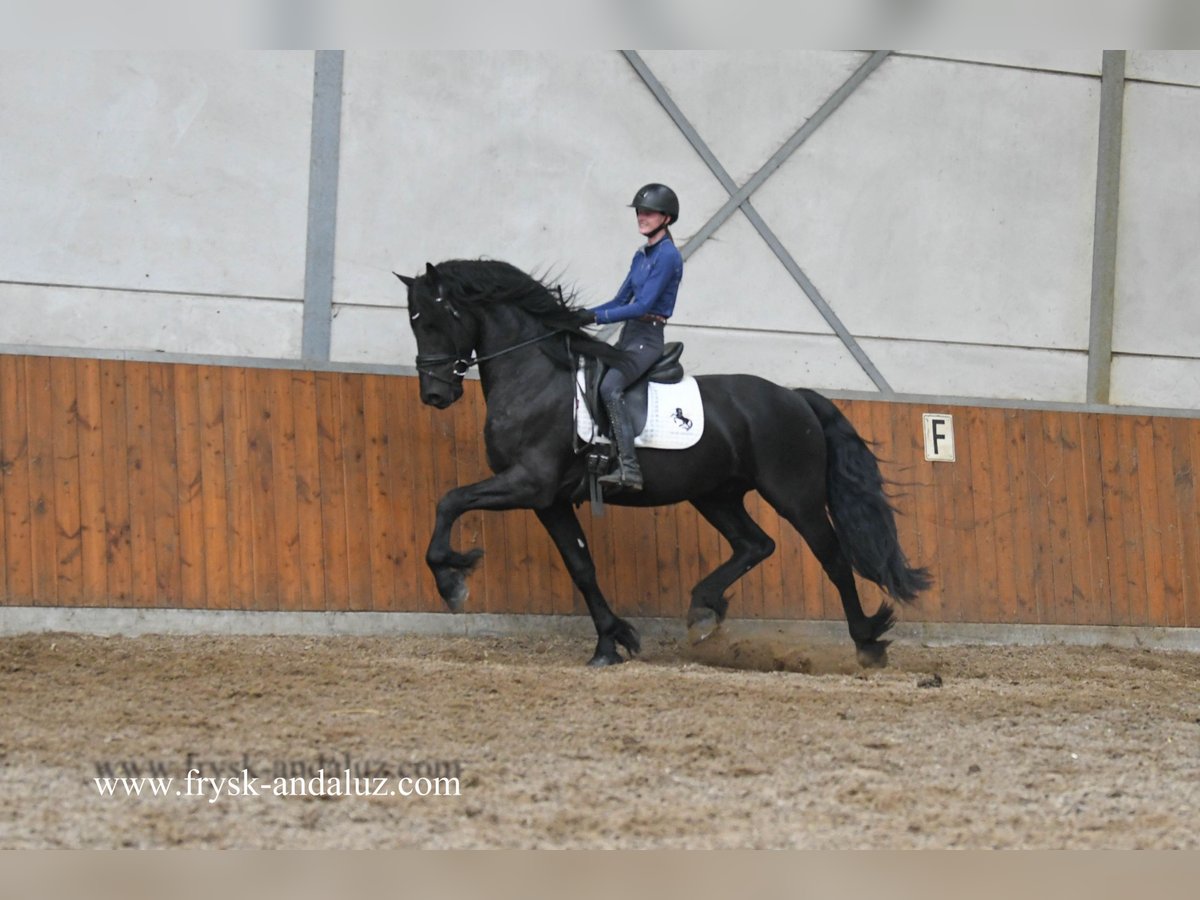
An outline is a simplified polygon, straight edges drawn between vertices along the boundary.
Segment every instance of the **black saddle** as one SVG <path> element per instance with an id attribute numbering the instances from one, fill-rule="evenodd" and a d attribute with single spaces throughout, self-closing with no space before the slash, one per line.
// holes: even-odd
<path id="1" fill-rule="evenodd" d="M 635 436 L 645 429 L 647 417 L 649 385 L 653 383 L 672 384 L 680 382 L 685 377 L 681 358 L 684 347 L 683 342 L 669 342 L 664 345 L 663 353 L 647 372 L 628 387 L 624 393 L 626 404 L 629 411 Z M 599 384 L 610 367 L 596 359 L 588 358 L 585 363 L 585 398 L 598 432 L 611 438 L 611 431 L 606 410 L 598 395 Z"/>

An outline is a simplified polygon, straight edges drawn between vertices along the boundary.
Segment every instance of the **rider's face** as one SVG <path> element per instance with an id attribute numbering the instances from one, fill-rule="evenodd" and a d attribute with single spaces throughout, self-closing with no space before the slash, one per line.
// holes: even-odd
<path id="1" fill-rule="evenodd" d="M 655 211 L 646 209 L 638 208 L 636 212 L 639 231 L 643 236 L 648 236 L 668 222 L 669 217 L 665 214 Z"/>

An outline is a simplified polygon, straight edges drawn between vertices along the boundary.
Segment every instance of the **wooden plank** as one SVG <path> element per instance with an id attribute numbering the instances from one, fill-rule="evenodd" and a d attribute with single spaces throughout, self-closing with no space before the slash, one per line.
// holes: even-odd
<path id="1" fill-rule="evenodd" d="M 340 419 L 343 436 L 342 462 L 344 467 L 348 526 L 346 541 L 349 570 L 351 610 L 372 610 L 372 585 L 370 564 L 369 527 L 369 513 L 367 495 L 365 432 L 363 404 L 363 375 L 344 373 L 338 376 L 340 403 Z"/>
<path id="2" fill-rule="evenodd" d="M 5 602 L 15 605 L 26 605 L 33 602 L 35 592 L 34 583 L 33 540 L 30 474 L 30 443 L 29 438 L 27 358 L 0 354 L 0 487 L 3 493 L 2 513 L 6 580 Z"/>
<path id="3" fill-rule="evenodd" d="M 157 592 L 156 605 L 174 607 L 182 605 L 182 569 L 179 547 L 179 480 L 176 437 L 174 366 L 156 364 L 149 367 L 152 456 L 153 514 Z"/>
<path id="4" fill-rule="evenodd" d="M 302 609 L 303 588 L 302 584 L 297 477 L 296 425 L 293 398 L 293 374 L 287 371 L 272 371 L 261 388 L 270 405 L 270 417 L 266 424 L 271 446 L 273 509 L 277 587 L 279 609 L 292 611 Z"/>
<path id="5" fill-rule="evenodd" d="M 250 498 L 252 555 L 254 579 L 254 609 L 275 610 L 280 608 L 279 558 L 275 509 L 275 496 L 273 400 L 270 371 L 249 369 L 244 373 L 246 413 L 244 439 L 247 445 L 248 481 Z"/>
<path id="6" fill-rule="evenodd" d="M 318 426 L 316 377 L 313 372 L 292 372 L 291 380 L 295 433 L 297 518 L 298 522 L 301 591 L 300 608 L 307 611 L 324 610 L 326 605 L 324 538 L 321 501 L 320 442 Z"/>
<path id="7" fill-rule="evenodd" d="M 227 541 L 229 549 L 229 601 L 232 609 L 261 609 L 256 581 L 253 499 L 254 481 L 254 464 L 249 445 L 250 413 L 247 406 L 246 371 L 241 368 L 225 368 L 221 370 L 222 388 L 224 454 L 227 498 Z"/>
<path id="8" fill-rule="evenodd" d="M 1142 549 L 1146 566 L 1146 595 L 1143 616 L 1132 624 L 1159 626 L 1167 624 L 1166 578 L 1162 536 L 1158 520 L 1158 482 L 1152 418 L 1138 415 L 1134 420 L 1134 430 L 1137 452 L 1137 468 L 1139 492 L 1141 497 L 1141 531 Z"/>
<path id="9" fill-rule="evenodd" d="M 1087 542 L 1091 576 L 1090 591 L 1082 610 L 1077 609 L 1077 621 L 1081 624 L 1107 624 L 1111 589 L 1109 577 L 1109 554 L 1105 524 L 1104 473 L 1098 415 L 1081 413 L 1076 416 L 1079 433 L 1079 449 L 1084 487 L 1084 496 Z"/>
<path id="10" fill-rule="evenodd" d="M 396 570 L 394 586 L 396 609 L 411 611 L 434 611 L 432 600 L 423 599 L 423 589 L 427 571 L 424 564 L 424 546 L 418 545 L 416 519 L 426 513 L 417 506 L 415 462 L 422 450 L 423 434 L 412 411 L 413 404 L 417 403 L 417 379 L 396 377 L 387 381 L 388 432 L 390 437 L 389 476 L 391 487 L 391 514 L 394 522 Z M 500 545 L 488 542 L 489 549 L 498 554 L 502 552 Z"/>
<path id="11" fill-rule="evenodd" d="M 608 533 L 608 543 L 611 549 L 611 567 L 605 588 L 609 604 L 617 615 L 626 617 L 636 615 L 638 608 L 638 591 L 636 573 L 636 541 L 634 511 L 626 508 L 606 505 L 603 523 Z"/>
<path id="12" fill-rule="evenodd" d="M 1150 420 L 1151 436 L 1155 459 L 1158 508 L 1151 510 L 1159 536 L 1163 571 L 1162 597 L 1163 603 L 1161 625 L 1180 627 L 1184 622 L 1183 549 L 1180 539 L 1181 495 L 1172 447 L 1173 430 L 1170 419 L 1155 417 Z"/>
<path id="13" fill-rule="evenodd" d="M 1063 624 L 1078 624 L 1085 620 L 1089 599 L 1097 589 L 1093 580 L 1091 554 L 1087 516 L 1087 481 L 1081 445 L 1082 441 L 1078 413 L 1059 413 L 1060 437 L 1063 465 L 1063 483 L 1066 495 L 1067 532 L 1070 540 L 1071 591 L 1068 608 L 1064 610 Z"/>
<path id="14" fill-rule="evenodd" d="M 317 413 L 321 491 L 322 530 L 326 571 L 325 582 L 327 609 L 343 611 L 351 608 L 351 598 L 347 536 L 348 527 L 340 407 L 340 392 L 336 373 L 316 373 Z"/>
<path id="15" fill-rule="evenodd" d="M 153 444 L 153 491 L 157 602 L 159 606 L 178 607 L 182 605 L 182 571 L 179 540 L 179 478 L 176 437 L 174 366 L 157 364 L 150 367 L 151 403 L 151 433 Z"/>
<path id="16" fill-rule="evenodd" d="M 134 606 L 153 606 L 157 601 L 157 565 L 155 547 L 154 489 L 153 476 L 152 406 L 150 376 L 151 365 L 143 363 L 126 363 L 125 375 L 126 385 L 130 527 L 132 577 L 130 601 Z"/>
<path id="17" fill-rule="evenodd" d="M 1190 453 L 1190 471 L 1192 478 L 1194 491 L 1200 492 L 1200 420 L 1187 420 L 1187 430 Z M 1192 588 L 1189 593 L 1185 610 L 1185 624 L 1190 627 L 1200 626 L 1200 571 L 1198 571 Z M 1190 522 L 1185 522 L 1185 532 L 1182 539 L 1194 548 L 1200 548 L 1200 500 L 1195 505 L 1193 517 Z M 1196 563 L 1200 569 L 1200 559 Z"/>
<path id="18" fill-rule="evenodd" d="M 178 554 L 180 570 L 180 604 L 186 608 L 200 609 L 208 607 L 205 584 L 205 560 L 204 485 L 201 447 L 203 436 L 198 383 L 199 373 L 197 366 L 179 365 L 174 367 L 174 392 L 177 495 Z"/>
<path id="19" fill-rule="evenodd" d="M 1135 419 L 1131 416 L 1120 416 L 1117 427 L 1117 447 L 1121 461 L 1121 483 L 1124 491 L 1123 502 L 1124 514 L 1119 524 L 1120 532 L 1119 544 L 1123 548 L 1126 564 L 1126 591 L 1114 595 L 1114 614 L 1113 623 L 1123 625 L 1144 624 L 1146 620 L 1146 594 L 1148 590 L 1147 572 L 1141 537 L 1143 507 L 1138 470 L 1139 458 L 1135 430 Z"/>
<path id="20" fill-rule="evenodd" d="M 1196 608 L 1196 598 L 1200 588 L 1200 530 L 1197 519 L 1200 508 L 1197 503 L 1196 469 L 1193 463 L 1193 432 L 1196 424 L 1194 420 L 1168 419 L 1166 440 L 1170 445 L 1174 482 L 1180 556 L 1181 593 L 1178 624 L 1184 626 L 1195 623 L 1193 612 Z"/>
<path id="21" fill-rule="evenodd" d="M 56 603 L 65 606 L 79 606 L 82 595 L 82 535 L 78 438 L 76 376 L 74 360 L 66 357 L 55 357 L 50 360 L 50 370 L 53 424 L 53 467 L 54 491 L 51 498 L 56 539 L 55 561 Z"/>
<path id="22" fill-rule="evenodd" d="M 999 586 L 997 547 L 1001 530 L 997 525 L 996 480 L 992 457 L 991 437 L 985 418 L 985 411 L 971 407 L 966 412 L 962 433 L 969 448 L 971 491 L 974 514 L 974 526 L 972 530 L 977 562 L 973 580 L 974 584 L 965 615 L 968 621 L 997 622 L 1002 620 Z"/>
<path id="23" fill-rule="evenodd" d="M 1107 588 L 1104 598 L 1097 598 L 1097 614 L 1105 624 L 1114 624 L 1119 617 L 1118 608 L 1127 610 L 1130 585 L 1124 545 L 1125 518 L 1124 507 L 1128 503 L 1127 490 L 1123 482 L 1123 465 L 1118 438 L 1119 419 L 1114 416 L 1095 416 L 1094 420 L 1097 436 L 1101 484 L 1101 507 L 1103 518 L 1104 538 L 1107 551 Z"/>
<path id="24" fill-rule="evenodd" d="M 127 421 L 128 411 L 126 364 L 120 361 L 99 361 L 99 379 L 103 429 L 102 463 L 104 488 L 104 511 L 105 525 L 104 540 L 108 603 L 115 606 L 126 606 L 132 604 L 133 582 L 132 522 L 130 499 L 130 459 Z"/>
<path id="25" fill-rule="evenodd" d="M 1010 521 L 1013 592 L 1007 606 L 1007 621 L 1015 623 L 1032 623 L 1038 621 L 1038 602 L 1039 582 L 1036 559 L 1034 527 L 1030 499 L 1030 469 L 1025 416 L 1020 410 L 1005 410 L 1003 418 L 1003 441 L 999 446 L 1006 462 L 1005 467 L 1012 510 Z"/>
<path id="26" fill-rule="evenodd" d="M 12 433 L 6 431 L 6 417 L 5 412 L 11 400 L 11 392 L 16 386 L 16 379 L 9 374 L 9 368 L 3 364 L 5 357 L 0 357 L 0 606 L 10 604 L 7 587 L 8 575 L 7 525 L 8 515 L 6 511 L 6 484 L 10 470 L 14 468 L 14 462 L 8 458 L 8 452 L 20 446 L 24 438 L 25 429 L 21 428 Z M 16 561 L 14 565 L 21 565 L 20 561 Z"/>
<path id="27" fill-rule="evenodd" d="M 55 520 L 54 433 L 54 404 L 50 358 L 30 357 L 27 361 L 27 404 L 29 427 L 29 458 L 33 569 L 33 603 L 40 605 L 54 605 L 57 601 L 57 524 Z"/>
<path id="28" fill-rule="evenodd" d="M 382 376 L 364 376 L 362 398 L 363 406 L 367 526 L 367 547 L 371 585 L 372 608 L 378 611 L 396 609 L 394 567 L 396 537 L 393 531 L 395 519 L 392 513 L 390 466 L 390 456 L 394 451 L 390 444 L 384 380 Z"/>
<path id="29" fill-rule="evenodd" d="M 1050 559 L 1053 582 L 1053 593 L 1047 611 L 1048 624 L 1070 624 L 1073 619 L 1074 593 L 1073 553 L 1068 502 L 1069 485 L 1062 438 L 1062 413 L 1048 412 L 1042 416 L 1042 435 L 1045 451 L 1046 482 L 1045 491 L 1049 516 Z"/>
<path id="30" fill-rule="evenodd" d="M 76 360 L 76 420 L 78 431 L 80 486 L 81 564 L 81 589 L 80 604 L 86 606 L 104 606 L 108 599 L 106 548 L 105 488 L 103 406 L 101 392 L 99 360 Z"/>
<path id="31" fill-rule="evenodd" d="M 1028 496 L 1033 557 L 1032 575 L 1035 587 L 1035 603 L 1029 624 L 1042 624 L 1052 620 L 1055 589 L 1053 572 L 1051 528 L 1048 493 L 1049 474 L 1046 458 L 1046 444 L 1044 433 L 1043 413 L 1036 411 L 1025 411 L 1023 415 L 1028 471 Z"/>
<path id="32" fill-rule="evenodd" d="M 226 455 L 225 420 L 225 388 L 222 370 L 214 366 L 201 366 L 196 369 L 196 384 L 201 483 L 201 510 L 203 526 L 203 566 L 205 606 L 212 609 L 230 608 L 233 589 L 231 570 L 231 507 Z M 250 596 L 246 585 L 241 585 L 238 592 L 245 597 Z"/>

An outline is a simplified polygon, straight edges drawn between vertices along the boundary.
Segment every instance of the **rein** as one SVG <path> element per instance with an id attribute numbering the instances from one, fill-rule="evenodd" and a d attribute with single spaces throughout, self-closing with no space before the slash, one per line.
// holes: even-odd
<path id="1" fill-rule="evenodd" d="M 463 358 L 457 354 L 418 355 L 415 364 L 418 371 L 425 370 L 425 374 L 434 379 L 450 384 L 456 383 L 431 371 L 431 367 L 453 362 L 453 374 L 455 381 L 461 381 L 472 367 L 558 335 L 563 332 L 555 330 L 521 342 L 496 352 L 482 356 L 471 356 Z"/>

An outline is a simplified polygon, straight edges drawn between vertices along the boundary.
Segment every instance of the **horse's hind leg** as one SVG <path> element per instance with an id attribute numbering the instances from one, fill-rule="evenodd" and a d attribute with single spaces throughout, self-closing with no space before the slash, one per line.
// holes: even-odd
<path id="1" fill-rule="evenodd" d="M 595 566 L 576 516 L 569 502 L 557 501 L 550 507 L 536 510 L 536 514 L 554 542 L 574 582 L 583 595 L 598 634 L 598 641 L 595 653 L 587 665 L 600 666 L 624 662 L 616 646 L 623 646 L 632 656 L 640 651 L 640 640 L 634 627 L 613 613 L 600 590 L 596 579 Z"/>
<path id="2" fill-rule="evenodd" d="M 855 643 L 858 662 L 865 668 L 881 668 L 887 665 L 886 648 L 890 642 L 879 638 L 894 625 L 894 611 L 885 601 L 874 616 L 866 616 L 862 609 L 852 568 L 842 550 L 841 545 L 823 506 L 816 506 L 803 513 L 798 512 L 768 493 L 764 495 L 775 509 L 793 525 L 805 540 L 839 593 L 851 636 Z"/>
<path id="3" fill-rule="evenodd" d="M 724 593 L 733 583 L 774 552 L 775 543 L 757 524 L 745 509 L 744 501 L 745 491 L 700 497 L 691 501 L 701 515 L 721 533 L 730 544 L 734 554 L 729 559 L 697 584 L 693 590 L 691 604 L 687 619 L 689 640 L 693 643 L 700 642 L 713 634 L 725 617 L 728 606 Z"/>

